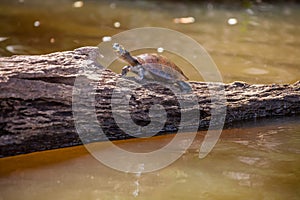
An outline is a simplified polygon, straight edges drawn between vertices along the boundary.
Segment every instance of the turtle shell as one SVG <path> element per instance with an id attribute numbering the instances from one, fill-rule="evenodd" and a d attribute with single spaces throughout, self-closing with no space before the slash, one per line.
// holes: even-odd
<path id="1" fill-rule="evenodd" d="M 142 54 L 135 57 L 145 70 L 149 72 L 157 78 L 159 79 L 171 81 L 171 82 L 178 81 L 184 81 L 188 80 L 188 79 L 177 65 L 171 61 L 167 58 L 163 56 L 155 54 Z"/>

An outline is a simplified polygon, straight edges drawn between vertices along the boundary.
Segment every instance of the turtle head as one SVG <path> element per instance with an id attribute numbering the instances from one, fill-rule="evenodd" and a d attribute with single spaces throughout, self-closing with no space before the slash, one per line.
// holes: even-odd
<path id="1" fill-rule="evenodd" d="M 127 76 L 125 75 L 131 70 L 131 66 L 124 66 L 122 69 L 121 75 L 123 76 Z"/>
<path id="2" fill-rule="evenodd" d="M 136 59 L 130 55 L 130 54 L 123 46 L 118 43 L 114 43 L 113 45 L 113 49 L 118 56 L 122 59 L 128 63 L 133 66 L 135 66 L 139 64 L 141 64 L 136 60 L 138 59 Z"/>
<path id="3" fill-rule="evenodd" d="M 113 45 L 113 49 L 117 55 L 122 57 L 126 55 L 127 52 L 128 54 L 128 52 L 123 46 L 118 43 L 114 43 Z"/>

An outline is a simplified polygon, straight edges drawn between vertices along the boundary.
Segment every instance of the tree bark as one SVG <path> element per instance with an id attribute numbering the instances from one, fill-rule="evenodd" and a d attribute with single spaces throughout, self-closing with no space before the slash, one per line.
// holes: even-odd
<path id="1" fill-rule="evenodd" d="M 155 121 L 160 125 L 160 118 L 166 116 L 166 120 L 158 134 L 178 131 L 179 127 L 185 127 L 187 131 L 194 128 L 201 129 L 207 129 L 210 124 L 213 106 L 217 110 L 226 108 L 225 126 L 237 121 L 276 116 L 295 115 L 300 113 L 300 81 L 293 84 L 250 85 L 243 82 L 236 82 L 228 84 L 218 83 L 189 82 L 193 89 L 193 94 L 185 94 L 179 97 L 175 95 L 173 91 L 158 84 L 150 83 L 142 87 L 130 90 L 136 86 L 136 82 L 129 79 L 123 79 L 117 74 L 101 66 L 96 59 L 99 54 L 98 49 L 94 47 L 84 47 L 72 51 L 52 53 L 47 55 L 0 57 L 0 157 L 10 156 L 19 154 L 83 144 L 81 139 L 78 135 L 75 126 L 80 131 L 86 133 L 85 142 L 90 142 L 109 139 L 114 140 L 124 139 L 140 135 L 144 132 L 137 129 L 126 119 L 116 122 L 115 117 L 122 119 L 124 113 L 127 109 L 135 124 L 146 128 L 148 132 L 155 131 L 155 127 L 149 127 L 148 124 Z M 226 101 L 224 105 L 218 105 L 211 101 L 223 88 Z M 180 110 L 180 98 L 190 99 L 190 108 Z M 85 127 L 84 124 L 91 124 L 90 119 L 93 114 L 94 110 L 99 127 Z M 181 121 L 182 113 L 190 114 L 198 112 L 198 116 L 190 116 L 190 120 Z M 159 104 L 164 107 L 152 107 L 156 111 L 149 116 L 150 109 L 153 104 Z M 93 88 L 77 92 L 78 87 L 74 89 L 74 84 L 84 88 Z M 199 104 L 193 104 L 191 95 L 195 97 Z M 74 111 L 74 99 L 79 109 Z M 98 132 L 100 125 L 102 134 L 89 134 Z M 87 73 L 82 73 L 83 69 L 88 69 Z M 118 98 L 111 99 L 116 93 Z M 116 102 L 112 110 L 112 101 Z M 124 132 L 124 127 L 129 129 Z M 128 131 L 133 135 L 128 135 Z M 91 96 L 82 96 L 86 94 Z M 88 108 L 92 106 L 93 110 Z"/>

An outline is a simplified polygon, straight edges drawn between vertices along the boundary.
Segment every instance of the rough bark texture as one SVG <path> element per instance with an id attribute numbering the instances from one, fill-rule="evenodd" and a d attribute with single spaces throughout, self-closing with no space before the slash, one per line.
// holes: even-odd
<path id="1" fill-rule="evenodd" d="M 83 141 L 88 142 L 103 140 L 107 137 L 112 140 L 132 138 L 118 127 L 127 127 L 129 132 L 137 136 L 143 133 L 142 129 L 137 130 L 125 119 L 117 124 L 113 118 L 117 116 L 122 119 L 122 114 L 128 108 L 132 120 L 142 127 L 156 120 L 159 126 L 161 117 L 166 115 L 167 119 L 159 134 L 177 131 L 179 127 L 206 129 L 209 125 L 212 105 L 221 110 L 223 105 L 215 105 L 211 103 L 211 94 L 216 95 L 224 87 L 226 98 L 226 113 L 225 126 L 236 121 L 267 117 L 289 115 L 295 115 L 300 113 L 300 81 L 293 84 L 251 85 L 241 82 L 235 82 L 230 84 L 194 82 L 190 82 L 193 89 L 193 94 L 187 94 L 178 97 L 170 90 L 154 83 L 150 83 L 143 87 L 130 91 L 130 88 L 136 85 L 135 81 L 122 79 L 121 84 L 125 84 L 126 88 L 116 84 L 116 80 L 120 80 L 120 76 L 106 69 L 97 63 L 98 49 L 94 47 L 85 47 L 72 51 L 55 53 L 37 56 L 17 56 L 0 58 L 0 157 L 8 156 L 31 152 L 77 145 L 82 143 L 75 129 L 75 122 L 72 110 L 72 98 L 83 101 L 77 104 L 82 111 L 77 120 L 78 129 L 86 135 Z M 99 135 L 99 128 L 91 123 L 90 118 L 93 114 L 88 104 L 94 104 L 91 100 L 84 101 L 84 99 L 92 99 L 81 95 L 90 94 L 88 89 L 83 92 L 72 90 L 76 76 L 79 84 L 84 88 L 93 88 L 91 97 L 95 100 L 94 105 L 97 117 L 97 121 L 104 133 Z M 188 96 L 195 95 L 198 102 L 197 106 L 193 105 L 187 109 L 181 110 L 178 102 L 181 98 L 194 99 Z M 163 109 L 156 107 L 157 111 L 149 117 L 150 106 L 157 103 L 161 104 Z M 180 121 L 181 112 L 193 115 L 190 120 Z M 112 113 L 111 102 L 113 90 L 117 94 L 114 107 L 114 116 Z M 82 75 L 82 67 L 89 72 Z M 147 127 L 147 132 L 151 132 L 151 127 Z M 100 74 L 100 77 L 94 77 L 94 74 Z M 200 116 L 194 116 L 195 110 Z M 88 121 L 90 126 L 84 126 Z M 75 116 L 79 109 L 75 109 Z M 166 110 L 160 113 L 159 110 Z"/>

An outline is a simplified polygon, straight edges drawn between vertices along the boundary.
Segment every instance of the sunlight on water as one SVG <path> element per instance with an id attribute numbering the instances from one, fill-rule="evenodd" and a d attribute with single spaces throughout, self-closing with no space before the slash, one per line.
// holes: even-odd
<path id="1" fill-rule="evenodd" d="M 8 37 L 0 37 L 0 42 L 4 41 L 8 39 Z"/>

